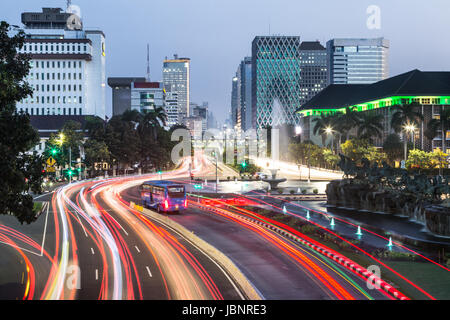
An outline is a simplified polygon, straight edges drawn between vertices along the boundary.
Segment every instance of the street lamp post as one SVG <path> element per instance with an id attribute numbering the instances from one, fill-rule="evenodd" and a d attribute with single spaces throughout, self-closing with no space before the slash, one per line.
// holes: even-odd
<path id="1" fill-rule="evenodd" d="M 311 143 L 308 143 L 308 184 L 312 183 L 311 182 Z"/>
<path id="2" fill-rule="evenodd" d="M 405 133 L 407 133 L 411 136 L 412 134 L 413 145 L 414 150 L 415 148 L 415 129 L 416 129 L 414 125 L 412 124 L 408 124 L 403 128 L 405 129 Z M 407 160 L 407 141 L 405 136 L 404 156 L 405 164 Z"/>
<path id="3" fill-rule="evenodd" d="M 71 184 L 72 180 L 72 157 L 71 148 L 69 145 L 69 184 Z"/>
<path id="4" fill-rule="evenodd" d="M 301 126 L 296 126 L 295 129 L 295 133 L 299 143 L 301 143 L 301 136 L 303 131 Z M 301 172 L 302 164 L 300 164 L 302 163 L 298 164 L 300 179 L 301 182 Z"/>
<path id="5" fill-rule="evenodd" d="M 334 137 L 332 133 L 333 133 L 333 129 L 331 127 L 327 127 L 325 130 L 325 131 L 327 135 L 331 135 L 331 150 L 333 153 L 333 148 L 334 140 L 333 142 Z"/>

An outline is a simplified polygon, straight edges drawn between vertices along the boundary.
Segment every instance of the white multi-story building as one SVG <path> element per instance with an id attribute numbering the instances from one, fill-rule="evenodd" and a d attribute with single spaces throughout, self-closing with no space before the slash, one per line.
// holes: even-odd
<path id="1" fill-rule="evenodd" d="M 173 92 L 169 90 L 170 91 L 166 91 L 165 107 L 165 111 L 167 116 L 167 125 L 169 128 L 175 125 L 180 124 L 182 119 L 180 117 L 178 102 L 178 94 L 177 92 Z"/>
<path id="2" fill-rule="evenodd" d="M 22 20 L 26 37 L 25 44 L 20 52 L 31 55 L 31 69 L 27 80 L 33 90 L 33 95 L 20 101 L 17 105 L 17 109 L 26 112 L 32 116 L 63 115 L 69 116 L 90 115 L 98 116 L 104 119 L 106 115 L 111 113 L 106 111 L 105 94 L 106 87 L 105 55 L 105 36 L 102 31 L 84 30 L 80 24 L 77 28 L 72 28 L 67 22 L 73 15 L 64 12 L 60 9 L 50 8 L 43 8 L 42 13 L 22 13 Z"/>

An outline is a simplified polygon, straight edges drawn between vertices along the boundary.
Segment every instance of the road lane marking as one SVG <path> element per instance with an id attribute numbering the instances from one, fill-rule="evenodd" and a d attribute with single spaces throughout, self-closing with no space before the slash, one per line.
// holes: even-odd
<path id="1" fill-rule="evenodd" d="M 98 269 L 96 269 L 95 272 L 95 279 L 98 280 Z"/>
<path id="2" fill-rule="evenodd" d="M 41 251 L 40 256 L 42 257 L 43 255 L 45 242 L 46 234 L 47 224 L 48 220 L 48 216 L 50 205 L 48 201 L 47 204 L 47 209 L 45 222 L 43 235 L 43 239 L 41 247 Z"/>
<path id="3" fill-rule="evenodd" d="M 244 296 L 241 292 L 241 291 L 225 270 L 211 257 L 203 250 L 193 242 L 187 238 L 182 235 L 182 234 L 172 227 L 166 224 L 161 221 L 157 221 L 157 223 L 161 224 L 161 225 L 177 234 L 187 242 L 191 244 L 192 246 L 198 250 L 213 263 L 220 269 L 227 279 L 231 284 L 242 300 L 246 300 Z M 256 287 L 252 285 L 253 287 L 262 298 L 264 300 L 265 300 L 264 296 L 262 294 Z M 154 219 L 149 215 L 144 212 L 143 213 L 143 214 L 154 221 L 156 219 Z"/>
<path id="4" fill-rule="evenodd" d="M 148 266 L 146 266 L 147 271 L 150 277 L 152 277 L 152 274 Z"/>
<path id="5" fill-rule="evenodd" d="M 91 252 L 93 256 L 95 253 L 93 248 L 91 248 Z"/>
<path id="6" fill-rule="evenodd" d="M 136 249 L 139 254 L 140 252 L 140 251 L 138 247 L 136 245 L 135 248 Z"/>

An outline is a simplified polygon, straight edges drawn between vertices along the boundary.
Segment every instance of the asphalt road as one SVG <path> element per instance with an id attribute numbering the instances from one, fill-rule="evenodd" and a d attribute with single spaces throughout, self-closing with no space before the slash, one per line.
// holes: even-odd
<path id="1" fill-rule="evenodd" d="M 254 231 L 247 227 L 223 217 L 206 211 L 191 208 L 181 214 L 169 215 L 173 220 L 181 224 L 228 256 L 249 279 L 264 298 L 269 299 L 297 300 L 306 299 L 314 300 L 337 299 L 337 297 L 298 260 L 280 249 L 280 245 L 287 244 L 314 262 L 327 273 L 331 274 L 340 285 L 348 291 L 357 299 L 368 299 L 365 295 L 355 288 L 352 282 L 356 283 L 367 291 L 374 299 L 387 299 L 384 295 L 376 291 L 367 290 L 365 283 L 355 276 L 339 268 L 335 263 L 323 262 L 323 258 L 301 246 L 271 231 L 271 236 L 276 239 L 270 242 L 265 235 Z M 122 196 L 129 201 L 140 202 L 137 186 L 123 191 Z M 343 273 L 352 280 L 349 281 L 339 275 L 339 271 Z"/>

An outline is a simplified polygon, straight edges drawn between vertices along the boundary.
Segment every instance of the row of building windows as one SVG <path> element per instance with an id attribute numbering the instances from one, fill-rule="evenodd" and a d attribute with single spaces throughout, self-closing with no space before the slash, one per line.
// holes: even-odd
<path id="1" fill-rule="evenodd" d="M 82 115 L 82 108 L 50 108 L 46 107 L 48 108 L 20 108 L 19 110 L 20 112 L 24 112 L 30 115 Z"/>
<path id="2" fill-rule="evenodd" d="M 37 92 L 64 92 L 69 91 L 69 92 L 73 90 L 74 92 L 78 91 L 82 92 L 82 85 L 69 85 L 64 85 L 66 84 L 60 85 L 61 84 L 55 85 L 56 84 L 50 85 L 40 85 L 38 84 L 34 86 L 34 90 Z"/>
<path id="3" fill-rule="evenodd" d="M 78 80 L 76 79 L 81 80 L 83 79 L 82 74 L 83 73 L 66 73 L 37 73 L 30 73 L 29 78 L 29 80 Z"/>
<path id="4" fill-rule="evenodd" d="M 88 48 L 87 45 L 63 44 L 25 44 L 23 48 L 21 49 L 21 53 L 87 53 Z"/>
<path id="5" fill-rule="evenodd" d="M 64 97 L 58 96 L 51 96 L 53 97 L 47 96 L 48 97 L 40 96 L 42 97 L 37 96 L 36 97 L 23 100 L 21 104 L 27 104 L 31 103 L 32 104 L 37 103 L 35 104 L 43 103 L 41 104 L 48 103 L 46 104 L 52 103 L 54 104 L 59 103 L 57 104 L 64 103 L 62 104 L 71 103 L 77 103 L 82 104 L 83 100 L 81 96 L 79 97 L 74 96 L 73 98 L 70 96 L 62 96 Z"/>
<path id="6" fill-rule="evenodd" d="M 32 68 L 33 67 L 45 69 L 46 67 L 47 69 L 52 68 L 61 68 L 61 67 L 65 69 L 67 65 L 67 68 L 82 68 L 82 61 L 67 61 L 67 64 L 66 61 L 42 61 L 36 60 L 31 63 Z"/>

